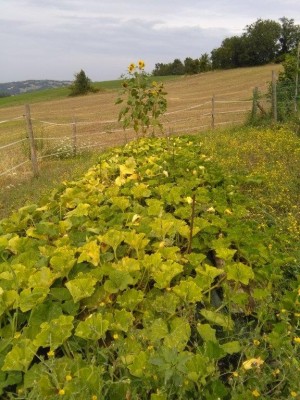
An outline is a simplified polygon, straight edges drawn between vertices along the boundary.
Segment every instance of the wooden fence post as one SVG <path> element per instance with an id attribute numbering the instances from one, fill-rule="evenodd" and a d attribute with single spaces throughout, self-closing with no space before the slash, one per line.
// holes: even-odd
<path id="1" fill-rule="evenodd" d="M 276 76 L 274 69 L 272 72 L 272 113 L 273 119 L 276 123 L 277 121 L 277 93 Z"/>
<path id="2" fill-rule="evenodd" d="M 259 94 L 258 89 L 258 87 L 255 87 L 253 90 L 253 96 L 252 113 L 252 119 L 255 119 L 257 115 L 258 101 Z"/>
<path id="3" fill-rule="evenodd" d="M 212 117 L 211 124 L 211 128 L 214 129 L 215 127 L 215 95 L 213 95 L 212 98 L 212 111 L 211 115 Z"/>
<path id="4" fill-rule="evenodd" d="M 73 117 L 72 130 L 72 144 L 73 152 L 73 156 L 76 156 L 77 154 L 77 129 L 75 117 Z"/>
<path id="5" fill-rule="evenodd" d="M 36 150 L 34 139 L 32 124 L 30 109 L 30 108 L 29 104 L 25 104 L 25 114 L 27 126 L 27 130 L 30 147 L 30 157 L 32 164 L 32 168 L 34 177 L 38 177 L 39 175 Z"/>

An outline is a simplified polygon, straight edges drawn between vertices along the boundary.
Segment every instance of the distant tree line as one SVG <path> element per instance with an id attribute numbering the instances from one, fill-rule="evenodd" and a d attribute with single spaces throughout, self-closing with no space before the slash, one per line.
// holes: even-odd
<path id="1" fill-rule="evenodd" d="M 179 58 L 168 64 L 157 63 L 152 73 L 157 76 L 162 75 L 172 75 L 195 74 L 213 69 L 227 69 L 241 67 L 264 65 L 273 62 L 281 62 L 285 59 L 286 55 L 292 53 L 296 48 L 300 40 L 300 25 L 295 24 L 294 19 L 290 19 L 283 17 L 277 22 L 269 19 L 265 20 L 259 19 L 252 24 L 246 26 L 242 35 L 225 38 L 222 42 L 220 47 L 212 50 L 210 55 L 206 53 L 195 59 L 188 57 L 182 62 Z"/>

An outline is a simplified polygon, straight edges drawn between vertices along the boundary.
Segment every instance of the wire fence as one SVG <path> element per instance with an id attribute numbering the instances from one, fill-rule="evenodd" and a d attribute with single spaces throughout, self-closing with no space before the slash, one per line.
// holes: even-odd
<path id="1" fill-rule="evenodd" d="M 106 118 L 106 113 L 101 120 L 98 113 L 87 113 L 89 121 L 73 116 L 72 121 L 62 122 L 62 116 L 56 119 L 49 113 L 50 119 L 40 118 L 36 115 L 31 116 L 29 111 L 25 109 L 25 114 L 0 121 L 0 177 L 7 175 L 16 174 L 17 168 L 31 175 L 31 168 L 36 176 L 40 165 L 45 159 L 74 157 L 84 151 L 98 151 L 108 147 L 125 143 L 137 137 L 135 133 L 131 128 L 124 130 L 117 118 Z M 229 98 L 233 93 L 236 97 L 239 91 L 223 93 L 219 96 L 201 98 L 201 101 L 190 104 L 186 107 L 182 107 L 182 102 L 178 107 L 174 103 L 171 110 L 164 114 L 161 120 L 164 129 L 160 134 L 165 135 L 186 133 L 191 134 L 205 130 L 231 125 L 241 124 L 256 110 L 258 105 L 260 110 L 266 111 L 270 109 L 270 101 L 266 98 L 260 98 L 254 109 L 254 99 L 243 99 Z M 96 116 L 94 120 L 91 115 Z"/>

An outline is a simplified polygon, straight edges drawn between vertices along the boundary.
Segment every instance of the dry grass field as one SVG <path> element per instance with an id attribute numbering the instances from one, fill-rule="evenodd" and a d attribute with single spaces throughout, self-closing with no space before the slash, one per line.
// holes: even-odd
<path id="1" fill-rule="evenodd" d="M 165 133 L 191 133 L 212 128 L 212 98 L 214 95 L 214 123 L 215 127 L 229 126 L 238 123 L 244 122 L 252 106 L 252 94 L 255 86 L 261 94 L 266 93 L 273 69 L 278 73 L 281 69 L 281 65 L 270 65 L 266 66 L 210 72 L 192 76 L 184 76 L 165 82 L 165 88 L 167 92 L 168 109 L 162 121 Z M 79 149 L 94 149 L 98 151 L 102 148 L 125 142 L 125 135 L 117 120 L 119 108 L 115 104 L 117 94 L 116 90 L 107 90 L 98 93 L 80 97 L 55 100 L 30 104 L 33 129 L 37 144 L 39 161 L 42 167 L 51 164 L 52 154 L 59 156 L 71 154 L 75 146 Z M 31 176 L 31 168 L 29 160 L 29 150 L 26 135 L 26 122 L 24 116 L 24 106 L 0 107 L 0 183 L 3 187 L 9 185 L 17 179 Z M 127 131 L 126 140 L 134 137 L 133 132 Z M 76 144 L 74 138 L 74 129 L 76 129 Z"/>

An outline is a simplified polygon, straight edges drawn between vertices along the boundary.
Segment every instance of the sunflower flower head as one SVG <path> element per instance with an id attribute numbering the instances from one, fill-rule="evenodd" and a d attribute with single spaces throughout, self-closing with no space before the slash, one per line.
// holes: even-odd
<path id="1" fill-rule="evenodd" d="M 141 71 L 142 70 L 145 68 L 145 62 L 143 60 L 139 60 L 138 63 L 138 67 Z"/>
<path id="2" fill-rule="evenodd" d="M 128 68 L 129 73 L 132 73 L 136 67 L 134 63 L 131 63 Z"/>

